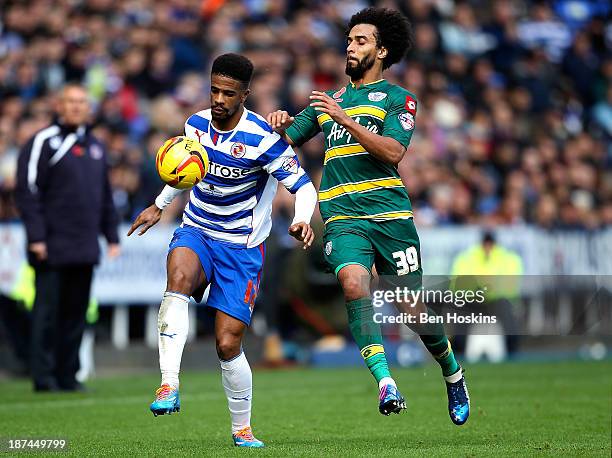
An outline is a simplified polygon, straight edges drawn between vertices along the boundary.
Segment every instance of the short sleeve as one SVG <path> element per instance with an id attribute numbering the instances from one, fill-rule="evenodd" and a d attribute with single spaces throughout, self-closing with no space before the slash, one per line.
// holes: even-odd
<path id="1" fill-rule="evenodd" d="M 417 108 L 417 101 L 415 97 L 407 91 L 403 90 L 390 98 L 386 116 L 383 125 L 382 135 L 393 138 L 406 147 L 408 146 L 415 128 L 415 120 Z"/>
<path id="2" fill-rule="evenodd" d="M 276 133 L 272 133 L 263 139 L 259 147 L 261 151 L 260 159 L 263 164 L 263 169 L 284 185 L 287 190 L 294 193 L 305 184 L 311 182 L 308 176 L 301 166 L 298 158 L 294 151 L 289 144 Z"/>
<path id="3" fill-rule="evenodd" d="M 306 142 L 316 135 L 320 132 L 320 127 L 317 118 L 317 114 L 313 107 L 308 106 L 294 117 L 295 119 L 291 126 L 286 130 L 286 134 L 292 141 L 294 145 L 299 146 Z"/>

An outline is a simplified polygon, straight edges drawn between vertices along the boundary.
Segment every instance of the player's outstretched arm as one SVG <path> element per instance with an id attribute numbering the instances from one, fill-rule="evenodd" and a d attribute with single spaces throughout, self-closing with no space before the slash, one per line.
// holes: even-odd
<path id="1" fill-rule="evenodd" d="M 267 121 L 274 130 L 276 132 L 286 141 L 291 145 L 294 144 L 291 138 L 285 132 L 288 127 L 294 122 L 295 118 L 289 115 L 288 112 L 281 110 L 277 110 L 277 111 L 270 113 L 266 118 Z"/>
<path id="2" fill-rule="evenodd" d="M 326 113 L 338 124 L 344 127 L 365 149 L 370 154 L 380 160 L 391 164 L 396 165 L 401 161 L 406 150 L 405 146 L 396 140 L 390 137 L 382 136 L 370 131 L 351 118 L 338 104 L 335 100 L 324 92 L 316 91 L 312 91 L 310 98 L 313 102 L 310 105 L 318 112 Z"/>
<path id="3" fill-rule="evenodd" d="M 157 197 L 154 204 L 142 211 L 135 220 L 127 234 L 129 237 L 138 227 L 143 226 L 139 232 L 138 235 L 143 235 L 146 231 L 160 220 L 163 209 L 172 202 L 174 198 L 182 192 L 182 190 L 176 189 L 169 186 L 165 186 L 162 191 Z"/>
<path id="4" fill-rule="evenodd" d="M 303 249 L 309 248 L 312 244 L 314 240 L 314 232 L 309 224 L 317 202 L 317 194 L 315 189 L 310 181 L 299 188 L 295 194 L 295 215 L 292 224 L 289 228 L 289 234 L 298 240 L 304 242 Z"/>
<path id="5" fill-rule="evenodd" d="M 138 234 L 139 235 L 143 235 L 147 230 L 158 222 L 161 218 L 162 210 L 153 204 L 141 212 L 135 220 L 132 225 L 127 234 L 129 237 L 137 228 L 142 227 Z"/>

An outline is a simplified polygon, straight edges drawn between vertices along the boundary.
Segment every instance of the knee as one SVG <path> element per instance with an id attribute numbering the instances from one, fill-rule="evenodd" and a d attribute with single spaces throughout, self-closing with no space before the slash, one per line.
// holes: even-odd
<path id="1" fill-rule="evenodd" d="M 168 279 L 167 290 L 170 291 L 187 295 L 191 295 L 192 291 L 192 281 L 189 275 L 184 270 L 179 268 L 176 268 L 168 272 Z"/>
<path id="2" fill-rule="evenodd" d="M 343 279 L 341 283 L 345 297 L 345 301 L 351 301 L 363 298 L 368 296 L 368 291 L 364 284 L 364 279 L 357 275 L 351 275 Z"/>
<path id="3" fill-rule="evenodd" d="M 216 348 L 219 359 L 224 360 L 229 360 L 240 354 L 241 345 L 240 338 L 237 336 L 231 334 L 227 334 L 222 336 L 217 336 L 216 341 Z"/>

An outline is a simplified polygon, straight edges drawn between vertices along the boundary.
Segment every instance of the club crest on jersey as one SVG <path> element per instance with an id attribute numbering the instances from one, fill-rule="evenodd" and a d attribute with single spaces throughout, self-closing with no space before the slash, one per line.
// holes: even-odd
<path id="1" fill-rule="evenodd" d="M 374 92 L 368 94 L 368 98 L 370 101 L 377 102 L 383 100 L 387 95 L 386 93 L 382 92 Z"/>
<path id="2" fill-rule="evenodd" d="M 346 91 L 346 87 L 342 87 L 342 88 L 333 94 L 332 97 L 334 99 L 338 102 L 342 102 L 342 96 L 345 92 Z"/>
<path id="3" fill-rule="evenodd" d="M 407 94 L 405 104 L 405 109 L 414 116 L 416 114 L 417 104 L 416 100 L 412 97 L 408 95 Z"/>
<path id="4" fill-rule="evenodd" d="M 414 129 L 415 124 L 414 117 L 412 114 L 408 113 L 399 113 L 398 118 L 404 130 L 409 130 L 407 131 Z"/>
<path id="5" fill-rule="evenodd" d="M 297 160 L 295 156 L 293 157 L 289 157 L 285 159 L 281 167 L 283 171 L 294 174 L 298 172 L 299 169 L 299 165 Z"/>
<path id="6" fill-rule="evenodd" d="M 102 149 L 99 145 L 95 144 L 91 146 L 90 150 L 90 154 L 92 158 L 93 159 L 98 160 L 102 159 L 103 155 L 103 153 Z"/>
<path id="7" fill-rule="evenodd" d="M 239 142 L 235 142 L 231 147 L 230 151 L 232 156 L 236 158 L 243 158 L 246 153 L 246 149 L 245 145 Z"/>
<path id="8" fill-rule="evenodd" d="M 331 254 L 333 246 L 332 245 L 332 241 L 327 241 L 329 242 L 326 242 L 324 250 L 325 250 L 325 254 L 328 256 Z"/>

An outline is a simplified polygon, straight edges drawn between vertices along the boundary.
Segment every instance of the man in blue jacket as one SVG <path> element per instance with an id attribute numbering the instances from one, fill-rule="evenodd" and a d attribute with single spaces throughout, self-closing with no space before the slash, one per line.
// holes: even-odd
<path id="1" fill-rule="evenodd" d="M 98 263 L 100 252 L 98 237 L 103 234 L 109 244 L 109 256 L 113 257 L 119 254 L 117 225 L 118 219 L 113 203 L 104 146 L 91 134 L 87 125 L 91 110 L 86 89 L 79 84 L 68 84 L 59 95 L 57 120 L 51 125 L 35 134 L 22 149 L 18 162 L 16 200 L 27 234 L 28 259 L 36 273 L 36 294 L 32 315 L 31 368 L 35 391 L 77 390 L 82 388 L 74 378 L 78 368 L 78 350 L 84 328 L 94 264 Z"/>

